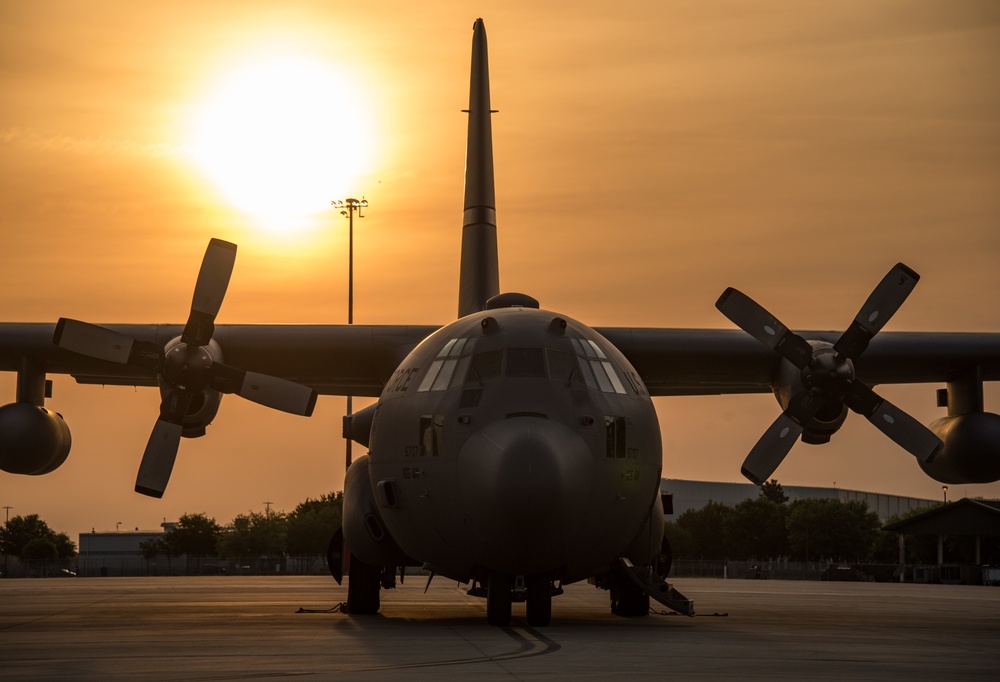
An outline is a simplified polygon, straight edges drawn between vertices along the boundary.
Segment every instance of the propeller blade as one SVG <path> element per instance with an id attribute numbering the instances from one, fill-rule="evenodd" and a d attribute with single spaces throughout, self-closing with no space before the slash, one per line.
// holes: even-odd
<path id="1" fill-rule="evenodd" d="M 60 318 L 57 323 L 52 342 L 61 348 L 97 359 L 123 364 L 128 362 L 134 340 L 107 328 L 68 318 Z"/>
<path id="2" fill-rule="evenodd" d="M 812 348 L 807 341 L 789 330 L 784 324 L 752 299 L 736 289 L 730 287 L 725 290 L 716 303 L 716 308 L 735 324 L 760 342 L 779 353 L 795 366 L 801 369 L 805 368 L 812 358 Z"/>
<path id="3" fill-rule="evenodd" d="M 845 397 L 845 404 L 854 411 L 864 416 L 878 429 L 905 450 L 922 462 L 930 462 L 943 445 L 940 439 L 929 429 L 907 413 L 883 398 L 861 382 L 854 381 Z"/>
<path id="4" fill-rule="evenodd" d="M 182 341 L 192 345 L 206 345 L 210 340 L 214 331 L 214 321 L 219 311 L 229 284 L 235 262 L 237 246 L 232 243 L 213 238 L 207 248 L 198 277 L 193 297 L 190 315 L 182 335 Z"/>
<path id="5" fill-rule="evenodd" d="M 875 288 L 859 311 L 851 325 L 838 340 L 834 347 L 838 354 L 853 359 L 858 357 L 865 349 L 870 341 L 885 325 L 898 310 L 913 290 L 919 280 L 919 275 L 904 264 L 898 263 L 892 268 Z"/>
<path id="6" fill-rule="evenodd" d="M 314 409 L 318 394 L 314 389 L 291 381 L 259 373 L 247 371 L 239 396 L 259 404 L 296 415 L 311 416 Z"/>
<path id="7" fill-rule="evenodd" d="M 766 482 L 781 463 L 805 428 L 789 415 L 783 412 L 764 433 L 752 449 L 744 461 L 741 470 L 743 475 L 758 486 Z"/>
<path id="8" fill-rule="evenodd" d="M 161 418 L 156 421 L 142 458 L 135 485 L 135 492 L 157 498 L 162 498 L 173 468 L 183 431 L 183 425 L 172 423 Z"/>
<path id="9" fill-rule="evenodd" d="M 93 358 L 121 364 L 137 366 L 156 371 L 161 368 L 164 355 L 162 349 L 152 343 L 136 340 L 107 328 L 68 318 L 59 318 L 53 337 L 53 343 L 61 348 Z"/>
<path id="10" fill-rule="evenodd" d="M 311 416 L 318 396 L 314 389 L 292 381 L 260 373 L 243 370 L 220 363 L 215 363 L 210 384 L 213 389 L 226 393 L 235 393 L 246 399 L 261 405 L 296 415 Z"/>

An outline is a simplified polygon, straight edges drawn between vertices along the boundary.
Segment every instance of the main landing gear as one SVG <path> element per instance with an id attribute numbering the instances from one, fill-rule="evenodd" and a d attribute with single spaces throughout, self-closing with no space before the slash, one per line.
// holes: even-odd
<path id="1" fill-rule="evenodd" d="M 609 589 L 611 594 L 611 612 L 617 615 L 628 617 L 642 617 L 649 613 L 650 598 L 682 615 L 694 616 L 694 603 L 679 592 L 650 566 L 634 566 L 627 558 L 619 557 L 611 574 L 604 576 L 605 580 L 594 581 L 596 585 L 604 589 Z"/>
<path id="2" fill-rule="evenodd" d="M 380 592 L 382 580 L 382 569 L 365 563 L 355 557 L 351 557 L 348 585 L 347 612 L 353 615 L 361 615 L 377 613 L 380 607 Z"/>
<path id="3" fill-rule="evenodd" d="M 650 602 L 649 595 L 638 586 L 627 579 L 610 589 L 611 612 L 616 615 L 626 617 L 643 617 L 648 615 Z"/>

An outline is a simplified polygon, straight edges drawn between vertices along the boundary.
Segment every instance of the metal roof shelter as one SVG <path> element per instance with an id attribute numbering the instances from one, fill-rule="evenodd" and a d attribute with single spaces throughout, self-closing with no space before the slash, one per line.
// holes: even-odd
<path id="1" fill-rule="evenodd" d="M 939 506 L 924 513 L 886 526 L 885 530 L 897 532 L 903 535 L 936 535 L 938 539 L 938 564 L 943 563 L 943 540 L 945 536 L 975 536 L 975 563 L 980 564 L 980 538 L 985 537 L 1000 537 L 1000 500 L 985 500 L 964 498 L 955 502 Z"/>

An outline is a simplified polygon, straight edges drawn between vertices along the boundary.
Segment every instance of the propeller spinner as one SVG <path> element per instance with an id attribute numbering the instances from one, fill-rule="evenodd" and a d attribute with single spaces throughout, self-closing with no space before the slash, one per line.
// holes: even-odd
<path id="1" fill-rule="evenodd" d="M 155 344 L 134 339 L 107 328 L 62 317 L 56 325 L 53 341 L 58 347 L 94 358 L 154 371 L 167 388 L 155 423 L 140 464 L 135 491 L 156 498 L 162 497 L 170 476 L 184 429 L 183 421 L 197 393 L 207 388 L 222 393 L 234 393 L 259 404 L 286 412 L 307 416 L 312 414 L 317 397 L 315 390 L 288 380 L 236 368 L 215 360 L 208 349 L 214 330 L 214 322 L 226 293 L 235 262 L 236 244 L 212 238 L 206 251 L 197 280 L 189 317 L 179 342 L 161 348 Z"/>
<path id="2" fill-rule="evenodd" d="M 760 305 L 738 290 L 729 287 L 716 302 L 716 307 L 735 324 L 799 369 L 804 389 L 792 395 L 785 409 L 751 449 L 742 466 L 742 474 L 758 485 L 764 484 L 778 467 L 811 420 L 825 407 L 847 407 L 863 416 L 887 436 L 921 461 L 930 461 L 943 443 L 928 429 L 856 378 L 854 364 L 873 338 L 896 312 L 916 285 L 920 275 L 900 263 L 891 269 L 871 294 L 849 327 L 832 347 L 816 347 L 789 329 Z"/>

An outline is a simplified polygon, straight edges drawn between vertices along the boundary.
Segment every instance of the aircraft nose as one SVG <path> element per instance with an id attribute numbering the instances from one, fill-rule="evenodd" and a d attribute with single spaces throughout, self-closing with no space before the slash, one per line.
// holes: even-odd
<path id="1" fill-rule="evenodd" d="M 458 455 L 465 516 L 479 537 L 491 544 L 485 548 L 487 566 L 493 569 L 511 573 L 527 574 L 551 569 L 561 564 L 559 556 L 573 529 L 585 515 L 592 456 L 585 440 L 563 424 L 543 418 L 518 416 L 496 421 L 468 439 Z"/>

